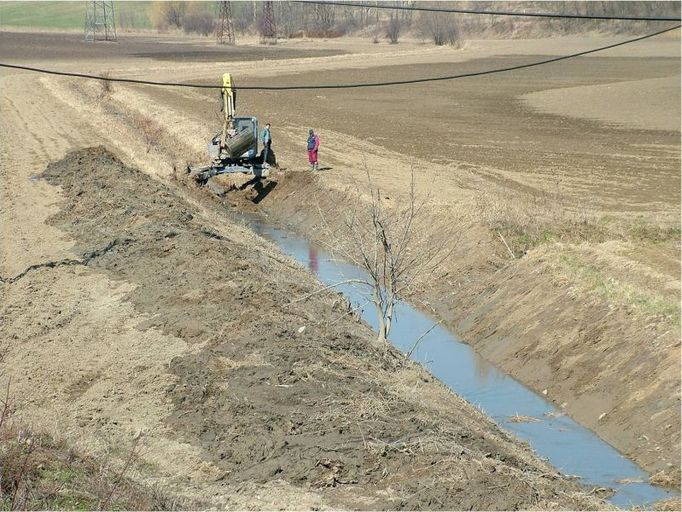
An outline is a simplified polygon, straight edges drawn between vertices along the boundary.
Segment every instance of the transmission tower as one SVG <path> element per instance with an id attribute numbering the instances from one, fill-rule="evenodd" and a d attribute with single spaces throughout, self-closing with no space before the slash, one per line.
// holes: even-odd
<path id="1" fill-rule="evenodd" d="M 262 19 L 261 17 L 260 25 L 261 43 L 276 44 L 277 40 L 276 38 L 277 34 L 276 29 L 273 1 L 266 1 L 263 2 Z"/>
<path id="2" fill-rule="evenodd" d="M 227 0 L 218 1 L 219 7 L 219 19 L 216 30 L 217 42 L 220 44 L 235 45 L 235 38 L 232 15 L 231 2 Z"/>
<path id="3" fill-rule="evenodd" d="M 86 0 L 85 26 L 84 33 L 84 40 L 88 42 L 94 42 L 98 40 L 111 41 L 116 41 L 117 37 L 116 35 L 113 0 Z"/>

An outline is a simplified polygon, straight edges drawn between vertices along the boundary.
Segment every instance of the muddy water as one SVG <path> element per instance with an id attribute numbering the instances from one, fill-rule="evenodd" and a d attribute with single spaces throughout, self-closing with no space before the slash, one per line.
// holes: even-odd
<path id="1" fill-rule="evenodd" d="M 612 488 L 616 492 L 609 500 L 619 507 L 647 506 L 656 501 L 670 497 L 672 493 L 647 483 L 646 473 L 589 430 L 576 423 L 547 401 L 480 357 L 470 346 L 462 342 L 446 329 L 436 325 L 433 319 L 404 303 L 400 303 L 396 309 L 396 319 L 390 336 L 391 342 L 403 352 L 409 352 L 416 341 L 430 329 L 414 350 L 412 357 L 429 369 L 432 374 L 461 396 L 479 407 L 499 424 L 530 444 L 536 452 L 565 474 L 574 475 L 587 485 Z M 365 279 L 365 273 L 355 266 L 335 259 L 328 253 L 295 234 L 266 224 L 262 220 L 243 216 L 244 223 L 262 236 L 276 243 L 283 252 L 294 258 L 318 276 L 323 283 L 330 284 L 356 278 Z M 361 286 L 348 284 L 335 287 L 355 305 L 361 307 L 363 319 L 376 329 L 377 320 L 373 307 L 367 304 L 367 290 Z M 514 422 L 509 419 L 515 415 L 531 417 L 534 421 Z"/>

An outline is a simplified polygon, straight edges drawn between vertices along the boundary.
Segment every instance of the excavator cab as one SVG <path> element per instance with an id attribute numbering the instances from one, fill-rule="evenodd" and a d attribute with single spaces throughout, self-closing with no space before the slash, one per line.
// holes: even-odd
<path id="1" fill-rule="evenodd" d="M 259 132 L 258 121 L 256 117 L 238 117 L 234 119 L 234 124 L 236 135 L 238 135 L 245 131 L 252 133 L 254 141 L 247 151 L 241 155 L 242 158 L 255 159 L 258 154 L 258 148 Z"/>
<path id="2" fill-rule="evenodd" d="M 258 120 L 254 117 L 237 117 L 232 120 L 233 127 L 229 128 L 224 143 L 221 144 L 222 138 L 222 132 L 216 134 L 208 144 L 208 150 L 209 156 L 214 163 L 220 162 L 226 164 L 230 162 L 235 163 L 242 163 L 255 161 L 258 155 L 258 140 L 259 136 L 258 127 Z"/>

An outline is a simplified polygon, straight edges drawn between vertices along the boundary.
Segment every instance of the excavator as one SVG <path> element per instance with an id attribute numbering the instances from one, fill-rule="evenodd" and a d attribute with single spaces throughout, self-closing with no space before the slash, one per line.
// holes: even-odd
<path id="1" fill-rule="evenodd" d="M 224 73 L 221 91 L 222 112 L 224 117 L 222 130 L 213 137 L 208 144 L 208 153 L 210 161 L 209 165 L 189 166 L 188 170 L 191 176 L 198 182 L 204 184 L 213 176 L 229 173 L 241 173 L 253 175 L 257 177 L 266 175 L 269 167 L 259 156 L 258 148 L 259 130 L 257 118 L 245 116 L 235 117 L 236 103 L 236 93 L 230 73 Z"/>

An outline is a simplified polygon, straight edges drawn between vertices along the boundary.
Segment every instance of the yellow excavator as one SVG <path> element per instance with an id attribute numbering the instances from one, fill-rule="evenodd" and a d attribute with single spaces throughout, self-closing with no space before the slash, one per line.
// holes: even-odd
<path id="1" fill-rule="evenodd" d="M 208 144 L 208 153 L 211 164 L 198 166 L 189 166 L 189 171 L 196 181 L 204 183 L 213 176 L 228 173 L 241 173 L 262 176 L 266 173 L 268 166 L 263 162 L 258 150 L 259 130 L 257 118 L 245 116 L 235 117 L 236 103 L 236 92 L 230 73 L 224 73 L 221 91 L 221 108 L 224 117 L 222 130 L 214 136 Z"/>

